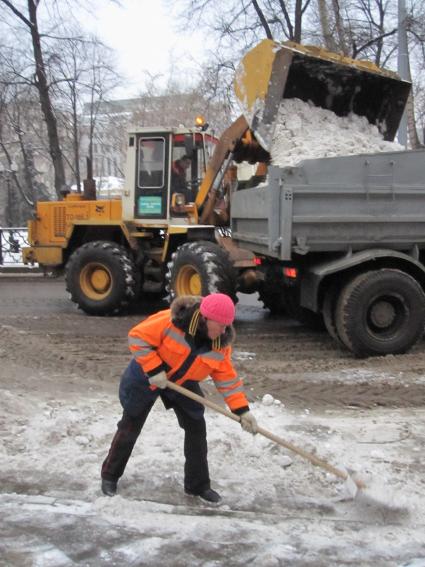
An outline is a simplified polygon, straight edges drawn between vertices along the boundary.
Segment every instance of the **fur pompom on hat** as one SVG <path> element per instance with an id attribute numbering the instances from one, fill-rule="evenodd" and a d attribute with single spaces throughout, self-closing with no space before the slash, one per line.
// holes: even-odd
<path id="1" fill-rule="evenodd" d="M 213 293 L 201 299 L 200 308 L 200 313 L 206 318 L 224 325 L 231 325 L 235 317 L 235 307 L 233 302 L 229 296 L 221 293 Z"/>

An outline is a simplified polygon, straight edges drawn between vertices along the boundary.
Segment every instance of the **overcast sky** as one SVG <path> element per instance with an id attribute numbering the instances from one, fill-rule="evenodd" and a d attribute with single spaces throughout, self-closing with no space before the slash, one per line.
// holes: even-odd
<path id="1" fill-rule="evenodd" d="M 195 33 L 185 34 L 176 30 L 176 24 L 172 14 L 165 6 L 163 0 L 121 0 L 121 7 L 113 3 L 98 0 L 98 7 L 96 11 L 97 20 L 94 29 L 104 42 L 116 50 L 120 69 L 128 78 L 129 84 L 125 91 L 136 94 L 142 89 L 147 71 L 152 74 L 160 74 L 164 75 L 163 84 L 173 68 L 196 69 L 196 62 L 200 61 L 205 54 L 205 33 Z"/>

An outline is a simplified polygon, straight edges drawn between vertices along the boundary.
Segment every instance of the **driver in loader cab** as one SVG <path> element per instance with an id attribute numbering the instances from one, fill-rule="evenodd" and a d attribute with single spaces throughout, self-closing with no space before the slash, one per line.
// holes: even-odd
<path id="1" fill-rule="evenodd" d="M 187 170 L 191 165 L 191 157 L 185 154 L 181 158 L 174 160 L 172 164 L 171 177 L 171 195 L 175 193 L 180 193 L 184 195 L 187 203 L 195 201 L 194 200 L 191 189 L 188 185 L 186 174 Z"/>
<path id="2" fill-rule="evenodd" d="M 169 308 L 152 315 L 131 329 L 129 333 L 129 347 L 134 357 L 122 376 L 119 391 L 119 398 L 124 411 L 101 471 L 102 491 L 105 495 L 114 496 L 117 491 L 117 484 L 124 471 L 138 437 L 154 403 L 160 397 L 166 408 L 174 410 L 180 427 L 184 430 L 184 489 L 187 494 L 198 496 L 208 502 L 219 503 L 221 496 L 211 488 L 207 456 L 207 439 L 203 405 L 166 387 L 169 380 L 203 396 L 199 383 L 210 376 L 231 411 L 240 416 L 240 422 L 243 429 L 253 434 L 257 432 L 257 423 L 249 408 L 242 381 L 237 375 L 231 360 L 232 343 L 234 338 L 233 322 L 236 308 L 229 296 L 221 293 L 214 293 L 202 298 L 195 296 L 182 296 L 174 300 Z"/>

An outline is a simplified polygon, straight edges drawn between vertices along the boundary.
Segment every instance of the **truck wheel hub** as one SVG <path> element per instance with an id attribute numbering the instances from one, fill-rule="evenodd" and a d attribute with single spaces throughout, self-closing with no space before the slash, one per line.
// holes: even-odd
<path id="1" fill-rule="evenodd" d="M 372 307 L 370 311 L 370 318 L 373 325 L 378 328 L 383 329 L 388 328 L 393 322 L 396 316 L 396 310 L 393 304 L 388 301 L 384 300 L 378 300 Z"/>

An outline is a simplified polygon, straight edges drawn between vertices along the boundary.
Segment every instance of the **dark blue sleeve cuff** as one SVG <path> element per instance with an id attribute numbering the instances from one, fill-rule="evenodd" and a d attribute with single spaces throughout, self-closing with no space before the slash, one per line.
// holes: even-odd
<path id="1" fill-rule="evenodd" d="M 168 366 L 163 362 L 162 364 L 155 368 L 147 372 L 148 377 L 152 377 L 156 375 L 160 372 L 162 371 L 167 372 Z"/>
<path id="2" fill-rule="evenodd" d="M 237 415 L 240 416 L 249 411 L 249 406 L 244 406 L 235 410 L 232 410 L 232 414 L 233 413 Z"/>

